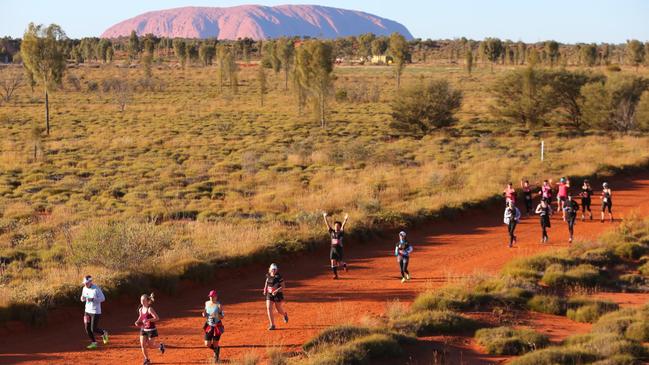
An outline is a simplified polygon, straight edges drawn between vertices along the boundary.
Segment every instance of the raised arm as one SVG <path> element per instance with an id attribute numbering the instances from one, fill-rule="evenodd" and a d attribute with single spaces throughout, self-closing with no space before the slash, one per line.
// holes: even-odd
<path id="1" fill-rule="evenodd" d="M 332 229 L 330 225 L 327 217 L 327 213 L 325 212 L 324 211 L 323 216 L 324 220 L 326 225 L 329 230 L 331 230 Z"/>
<path id="2" fill-rule="evenodd" d="M 342 223 L 341 230 L 344 230 L 345 227 L 349 217 L 346 213 L 344 219 Z"/>

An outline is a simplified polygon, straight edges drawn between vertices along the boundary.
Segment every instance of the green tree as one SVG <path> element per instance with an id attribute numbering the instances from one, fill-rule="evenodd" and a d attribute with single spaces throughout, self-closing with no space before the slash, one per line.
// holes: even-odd
<path id="1" fill-rule="evenodd" d="M 377 37 L 372 41 L 371 46 L 371 52 L 373 56 L 380 56 L 385 54 L 388 49 L 389 45 L 389 40 L 384 37 Z"/>
<path id="2" fill-rule="evenodd" d="M 645 51 L 643 43 L 637 40 L 628 40 L 626 46 L 626 55 L 629 64 L 635 66 L 637 71 L 639 66 L 644 62 L 645 56 Z"/>
<path id="3" fill-rule="evenodd" d="M 463 97 L 461 91 L 453 89 L 447 80 L 434 80 L 426 83 L 417 83 L 398 92 L 397 96 L 391 104 L 393 122 L 389 123 L 394 130 L 417 136 L 421 136 L 433 130 L 450 125 L 455 121 L 455 114 L 461 106 Z"/>
<path id="4" fill-rule="evenodd" d="M 467 71 L 469 75 L 471 75 L 473 67 L 473 54 L 470 48 L 468 49 L 467 50 L 465 56 L 465 66 Z"/>
<path id="5" fill-rule="evenodd" d="M 559 43 L 553 40 L 550 40 L 545 42 L 544 47 L 545 53 L 546 51 L 547 58 L 550 64 L 550 67 L 554 67 L 554 65 L 558 62 L 559 56 Z"/>
<path id="6" fill-rule="evenodd" d="M 497 38 L 487 38 L 482 42 L 484 45 L 484 53 L 486 57 L 491 63 L 491 70 L 493 73 L 493 64 L 499 60 L 501 55 L 503 51 L 503 45 L 501 40 Z"/>
<path id="7" fill-rule="evenodd" d="M 262 62 L 269 65 L 273 70 L 276 75 L 280 72 L 281 68 L 281 61 L 279 57 L 279 54 L 277 45 L 277 41 L 266 41 L 263 46 L 264 50 L 264 57 Z"/>
<path id="8" fill-rule="evenodd" d="M 581 105 L 583 112 L 584 119 L 590 126 L 601 129 L 608 130 L 614 130 L 624 132 L 635 130 L 640 128 L 636 115 L 636 109 L 644 92 L 649 88 L 649 80 L 642 77 L 623 75 L 609 77 L 605 82 L 596 82 L 585 85 L 582 89 L 583 101 Z"/>
<path id="9" fill-rule="evenodd" d="M 529 129 L 544 124 L 544 117 L 555 108 L 556 102 L 552 94 L 552 89 L 549 84 L 546 72 L 528 66 L 527 68 L 506 74 L 496 81 L 492 88 L 492 93 L 494 97 L 494 104 L 491 111 L 496 115 L 505 119 L 525 124 Z"/>
<path id="10" fill-rule="evenodd" d="M 113 59 L 114 55 L 114 50 L 112 46 L 110 46 L 106 51 L 106 61 L 109 63 L 111 63 Z"/>
<path id="11" fill-rule="evenodd" d="M 98 56 L 102 61 L 102 62 L 106 63 L 108 59 L 107 55 L 109 47 L 110 48 L 112 48 L 112 45 L 109 39 L 102 38 L 99 42 L 97 46 L 97 52 Z"/>
<path id="12" fill-rule="evenodd" d="M 137 58 L 140 52 L 140 44 L 139 39 L 135 30 L 132 30 L 132 31 L 129 38 L 128 47 L 128 54 L 129 60 L 133 60 Z"/>
<path id="13" fill-rule="evenodd" d="M 598 54 L 597 50 L 597 46 L 594 44 L 587 44 L 583 46 L 582 46 L 580 50 L 582 59 L 587 66 L 590 67 L 594 66 L 597 62 Z"/>
<path id="14" fill-rule="evenodd" d="M 639 129 L 643 131 L 649 131 L 649 91 L 645 91 L 642 95 L 637 106 L 637 111 L 636 116 Z"/>
<path id="15" fill-rule="evenodd" d="M 395 67 L 395 73 L 396 79 L 397 89 L 400 88 L 401 80 L 402 73 L 406 66 L 406 63 L 409 58 L 409 46 L 405 38 L 400 34 L 395 32 L 390 35 L 389 41 L 389 52 L 393 59 Z"/>
<path id="16" fill-rule="evenodd" d="M 554 99 L 552 103 L 557 106 L 565 118 L 569 121 L 571 126 L 576 129 L 583 129 L 584 126 L 581 107 L 583 100 L 581 92 L 582 87 L 588 83 L 599 81 L 603 81 L 603 76 L 595 76 L 582 72 L 572 72 L 564 70 L 552 72 L 546 72 L 547 81 L 551 89 L 550 96 Z"/>
<path id="17" fill-rule="evenodd" d="M 373 33 L 367 33 L 361 34 L 358 38 L 358 44 L 359 42 L 358 50 L 359 56 L 366 60 L 367 58 L 372 56 L 372 43 L 376 37 Z"/>
<path id="18" fill-rule="evenodd" d="M 294 62 L 295 50 L 294 43 L 292 39 L 285 38 L 281 38 L 276 42 L 277 56 L 284 72 L 285 77 L 284 90 L 288 90 L 288 83 L 289 75 L 292 66 Z"/>
<path id="19" fill-rule="evenodd" d="M 298 58 L 301 60 L 295 65 L 301 68 L 297 71 L 300 75 L 298 78 L 307 93 L 307 97 L 313 101 L 315 115 L 320 122 L 322 128 L 326 128 L 326 101 L 333 88 L 333 47 L 330 42 L 326 42 L 318 40 L 309 40 L 298 48 Z"/>
<path id="20" fill-rule="evenodd" d="M 47 27 L 30 23 L 27 30 L 25 31 L 21 45 L 21 54 L 24 66 L 29 77 L 42 84 L 45 96 L 45 108 L 46 130 L 48 136 L 50 133 L 49 100 L 49 92 L 53 90 L 61 84 L 66 68 L 66 59 L 64 45 L 64 41 L 68 38 L 60 26 L 53 24 Z"/>
<path id="21" fill-rule="evenodd" d="M 610 65 L 611 48 L 609 44 L 605 43 L 601 45 L 600 53 L 599 51 L 600 63 L 602 65 Z"/>
<path id="22" fill-rule="evenodd" d="M 212 65 L 216 52 L 215 46 L 206 42 L 202 42 L 199 48 L 199 58 L 203 66 L 205 66 Z"/>
<path id="23" fill-rule="evenodd" d="M 261 65 L 258 67 L 257 74 L 258 87 L 260 99 L 260 106 L 263 107 L 264 105 L 264 96 L 268 91 L 267 81 L 266 74 L 264 67 Z"/>
<path id="24" fill-rule="evenodd" d="M 186 43 L 184 40 L 180 39 L 174 39 L 173 41 L 173 45 L 174 53 L 181 65 L 181 68 L 185 68 L 186 61 L 187 57 L 187 52 Z"/>

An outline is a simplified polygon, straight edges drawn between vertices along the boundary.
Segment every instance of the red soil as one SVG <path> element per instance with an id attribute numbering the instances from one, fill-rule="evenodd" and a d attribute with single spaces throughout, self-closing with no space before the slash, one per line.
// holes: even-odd
<path id="1" fill-rule="evenodd" d="M 225 269 L 216 275 L 209 285 L 186 283 L 177 297 L 159 295 L 155 307 L 162 319 L 158 326 L 161 340 L 169 346 L 164 356 L 154 352 L 152 358 L 154 363 L 180 364 L 203 363 L 210 358 L 210 351 L 203 348 L 200 311 L 209 289 L 216 288 L 224 305 L 226 331 L 221 342 L 223 359 L 237 359 L 247 354 L 258 354 L 263 358 L 270 347 L 281 346 L 289 350 L 297 350 L 302 343 L 322 329 L 336 323 L 357 321 L 365 316 L 378 316 L 384 312 L 387 301 L 397 298 L 408 303 L 419 291 L 444 285 L 450 278 L 459 278 L 478 273 L 495 273 L 507 262 L 513 259 L 567 246 L 567 225 L 555 216 L 550 234 L 551 243 L 541 246 L 538 217 L 524 218 L 516 231 L 520 241 L 514 249 L 506 248 L 507 236 L 506 228 L 502 223 L 503 207 L 499 204 L 459 215 L 451 220 L 432 222 L 409 233 L 409 238 L 415 248 L 411 261 L 412 280 L 404 285 L 400 282 L 397 262 L 392 254 L 396 235 L 363 244 L 347 243 L 346 253 L 351 271 L 342 274 L 342 280 L 332 281 L 328 266 L 328 251 L 326 247 L 278 262 L 287 284 L 285 306 L 290 316 L 290 323 L 278 322 L 278 331 L 268 332 L 264 301 L 261 292 L 266 265 L 259 264 L 237 269 Z M 109 299 L 105 304 L 101 325 L 111 333 L 111 343 L 92 352 L 84 350 L 87 341 L 82 324 L 82 308 L 56 310 L 49 325 L 41 329 L 12 329 L 0 334 L 0 363 L 21 363 L 40 364 L 63 363 L 90 364 L 132 364 L 141 362 L 137 329 L 133 327 L 139 298 L 127 301 Z M 619 219 L 634 212 L 641 216 L 649 216 L 649 172 L 633 177 L 619 177 L 611 180 L 614 191 L 614 211 Z M 461 339 L 444 344 L 441 338 L 431 338 L 425 345 L 413 348 L 413 359 L 403 361 L 414 365 L 418 359 L 432 359 L 434 349 L 454 346 L 468 351 L 459 355 L 464 364 L 500 362 L 504 359 L 478 353 L 473 344 Z M 593 238 L 615 225 L 596 221 L 577 222 L 575 235 L 579 239 Z M 531 320 L 534 326 L 546 326 L 551 333 L 560 329 L 552 329 L 554 317 L 542 318 L 538 316 Z M 598 199 L 594 199 L 594 209 L 598 207 Z M 556 333 L 557 337 L 563 337 L 565 333 Z"/>

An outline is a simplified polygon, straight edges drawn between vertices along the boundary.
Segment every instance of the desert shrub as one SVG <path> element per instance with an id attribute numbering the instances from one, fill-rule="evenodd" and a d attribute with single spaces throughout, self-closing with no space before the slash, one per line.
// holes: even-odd
<path id="1" fill-rule="evenodd" d="M 591 353 L 579 349 L 559 347 L 552 347 L 528 353 L 518 358 L 513 359 L 509 364 L 514 365 L 554 365 L 558 364 L 569 365 L 576 365 L 588 363 L 599 359 L 599 357 Z"/>
<path id="2" fill-rule="evenodd" d="M 486 328 L 477 330 L 475 336 L 478 343 L 485 348 L 489 354 L 504 355 L 519 355 L 545 347 L 549 344 L 549 340 L 547 336 L 527 329 L 515 329 L 508 327 L 499 327 L 495 328 Z"/>
<path id="3" fill-rule="evenodd" d="M 597 266 L 601 266 L 608 265 L 612 264 L 616 262 L 618 258 L 615 253 L 613 249 L 606 247 L 599 247 L 601 248 L 596 248 L 583 252 L 579 257 L 582 262 L 591 264 Z"/>
<path id="4" fill-rule="evenodd" d="M 326 348 L 319 352 L 309 356 L 305 363 L 311 365 L 335 365 L 368 364 L 373 359 L 399 356 L 402 352 L 398 342 L 395 338 L 385 334 L 373 334 L 357 338 L 343 345 Z"/>
<path id="5" fill-rule="evenodd" d="M 327 328 L 310 340 L 303 344 L 304 351 L 309 352 L 323 346 L 341 344 L 352 341 L 353 339 L 371 334 L 373 330 L 367 327 L 363 327 L 348 325 L 341 325 Z"/>
<path id="6" fill-rule="evenodd" d="M 610 72 L 618 72 L 622 71 L 622 70 L 619 64 L 609 64 L 611 65 L 607 65 L 606 70 Z"/>
<path id="7" fill-rule="evenodd" d="M 638 312 L 635 309 L 623 309 L 602 315 L 592 327 L 592 332 L 598 334 L 616 334 L 621 336 L 624 335 L 628 327 L 633 323 L 637 321 Z"/>
<path id="8" fill-rule="evenodd" d="M 621 285 L 625 286 L 628 289 L 635 289 L 633 288 L 643 286 L 647 283 L 644 272 L 643 275 L 633 274 L 627 274 L 621 275 L 618 279 Z M 649 272 L 648 268 L 644 269 Z"/>
<path id="9" fill-rule="evenodd" d="M 577 348 L 599 356 L 601 358 L 605 358 L 618 355 L 624 355 L 641 356 L 644 352 L 642 345 L 635 341 L 629 340 L 621 336 L 614 334 L 591 334 L 586 336 L 580 341 L 575 341 L 573 346 Z M 570 343 L 570 341 L 565 342 Z"/>
<path id="10" fill-rule="evenodd" d="M 629 324 L 625 331 L 625 337 L 636 341 L 645 342 L 649 341 L 649 323 L 645 315 L 644 317 L 640 318 L 635 322 Z"/>
<path id="11" fill-rule="evenodd" d="M 555 286 L 578 285 L 591 286 L 602 283 L 603 278 L 600 276 L 600 272 L 595 266 L 588 264 L 582 264 L 571 268 L 565 269 L 563 265 L 559 264 L 551 264 L 546 270 L 542 278 L 542 281 L 549 286 Z"/>
<path id="12" fill-rule="evenodd" d="M 141 272 L 153 266 L 159 258 L 161 253 L 171 247 L 173 238 L 170 230 L 163 226 L 157 226 L 151 223 L 141 223 L 130 221 L 119 221 L 115 222 L 91 222 L 85 225 L 80 233 L 74 238 L 72 261 L 78 265 L 100 265 L 115 271 L 122 271 Z"/>
<path id="13" fill-rule="evenodd" d="M 634 356 L 625 354 L 623 355 L 615 355 L 609 358 L 597 361 L 592 363 L 592 365 L 633 365 L 637 364 L 637 360 Z"/>
<path id="14" fill-rule="evenodd" d="M 451 311 L 419 311 L 402 318 L 396 320 L 392 323 L 392 327 L 396 330 L 407 333 L 412 333 L 418 336 L 426 336 L 453 333 L 460 333 L 474 330 L 479 325 L 476 321 L 462 316 Z"/>
<path id="15" fill-rule="evenodd" d="M 562 315 L 565 311 L 565 303 L 560 297 L 553 295 L 546 295 L 538 294 L 531 298 L 527 303 L 528 307 L 532 310 L 538 312 L 557 315 Z"/>
<path id="16" fill-rule="evenodd" d="M 454 89 L 447 80 L 435 80 L 427 83 L 418 83 L 409 87 L 402 89 L 391 104 L 393 121 L 390 125 L 395 130 L 418 136 L 424 135 L 436 129 L 450 125 L 455 122 L 454 114 L 459 110 L 462 102 L 462 92 Z"/>
<path id="17" fill-rule="evenodd" d="M 604 314 L 616 310 L 620 307 L 615 303 L 607 301 L 593 300 L 586 298 L 577 298 L 572 298 L 568 300 L 568 304 L 567 317 L 575 321 L 580 322 L 593 323 Z"/>
<path id="18" fill-rule="evenodd" d="M 446 310 L 462 310 L 474 306 L 470 292 L 466 289 L 460 287 L 448 286 L 435 291 L 424 292 L 416 297 L 411 306 L 412 311 Z"/>
<path id="19" fill-rule="evenodd" d="M 81 83 L 79 79 L 76 75 L 72 73 L 68 73 L 66 77 L 66 81 L 74 91 L 80 91 L 81 89 Z"/>
<path id="20" fill-rule="evenodd" d="M 647 248 L 643 245 L 633 242 L 626 242 L 619 245 L 615 248 L 615 254 L 622 258 L 630 260 L 634 260 L 638 259 L 647 252 Z"/>

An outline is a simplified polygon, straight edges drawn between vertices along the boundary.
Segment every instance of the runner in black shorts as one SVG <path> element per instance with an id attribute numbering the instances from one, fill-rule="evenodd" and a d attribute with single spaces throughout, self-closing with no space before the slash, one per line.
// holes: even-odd
<path id="1" fill-rule="evenodd" d="M 574 226 L 579 208 L 579 204 L 569 195 L 564 205 L 564 210 L 566 218 L 566 222 L 568 223 L 569 233 L 569 243 L 573 243 Z"/>
<path id="2" fill-rule="evenodd" d="M 399 234 L 399 241 L 396 245 L 395 250 L 395 255 L 399 264 L 401 275 L 401 282 L 404 283 L 410 279 L 410 275 L 408 269 L 409 257 L 414 248 L 410 245 L 406 238 L 406 232 L 402 230 Z"/>
<path id="3" fill-rule="evenodd" d="M 607 182 L 603 182 L 603 190 L 601 194 L 602 205 L 601 216 L 601 222 L 604 222 L 605 211 L 608 210 L 610 222 L 613 222 L 612 207 L 612 192 Z"/>
<path id="4" fill-rule="evenodd" d="M 268 271 L 263 292 L 266 298 L 267 313 L 270 323 L 269 330 L 274 330 L 275 326 L 273 310 L 273 304 L 279 314 L 283 316 L 285 323 L 288 323 L 288 315 L 282 306 L 284 299 L 283 291 L 285 287 L 284 281 L 278 270 L 278 266 L 275 264 L 271 264 Z"/>
<path id="5" fill-rule="evenodd" d="M 549 239 L 547 232 L 547 228 L 550 228 L 551 226 L 550 216 L 552 215 L 552 208 L 546 200 L 541 200 L 540 204 L 537 207 L 535 211 L 540 217 L 540 222 L 542 230 L 542 238 L 541 243 L 546 243 Z"/>
<path id="6" fill-rule="evenodd" d="M 334 224 L 334 228 L 331 227 L 328 220 L 326 211 L 323 215 L 331 240 L 330 259 L 332 271 L 334 275 L 333 279 L 338 279 L 338 268 L 341 264 L 346 272 L 347 270 L 347 265 L 343 257 L 343 247 L 344 229 L 348 220 L 348 215 L 345 215 L 343 222 L 335 221 Z"/>
<path id="7" fill-rule="evenodd" d="M 582 206 L 582 216 L 581 214 L 582 221 L 585 221 L 585 214 L 587 210 L 592 221 L 593 215 L 591 209 L 591 204 L 593 192 L 588 180 L 584 180 L 582 187 L 582 190 L 580 194 Z"/>
<path id="8" fill-rule="evenodd" d="M 140 327 L 140 338 L 141 350 L 144 357 L 143 365 L 148 365 L 152 363 L 149 358 L 148 349 L 157 347 L 162 355 L 165 351 L 165 347 L 163 343 L 160 343 L 158 347 L 155 342 L 155 338 L 158 337 L 158 331 L 156 326 L 156 322 L 159 321 L 159 317 L 152 306 L 155 300 L 152 292 L 150 295 L 145 294 L 141 295 L 140 301 L 142 306 L 138 309 L 138 318 L 134 325 Z"/>
<path id="9" fill-rule="evenodd" d="M 521 185 L 524 196 L 524 201 L 526 209 L 526 214 L 529 218 L 530 215 L 533 211 L 533 206 L 532 191 L 528 180 L 526 180 L 521 182 Z"/>
<path id="10" fill-rule="evenodd" d="M 204 333 L 204 338 L 205 346 L 213 350 L 214 354 L 214 361 L 218 363 L 220 356 L 220 350 L 219 341 L 224 331 L 224 327 L 222 323 L 222 319 L 224 316 L 222 305 L 218 299 L 216 291 L 213 290 L 208 293 L 209 300 L 205 302 L 205 304 L 202 316 L 206 318 L 206 321 L 203 327 Z"/>

